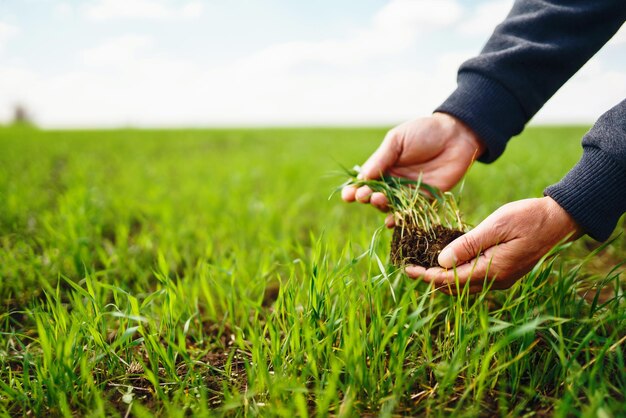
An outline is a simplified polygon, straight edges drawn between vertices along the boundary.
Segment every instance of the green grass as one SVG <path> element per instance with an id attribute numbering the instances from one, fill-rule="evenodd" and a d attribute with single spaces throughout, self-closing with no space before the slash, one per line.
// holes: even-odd
<path id="1" fill-rule="evenodd" d="M 456 230 L 465 230 L 465 226 L 462 221 L 454 193 L 449 191 L 443 192 L 436 188 L 422 182 L 420 177 L 416 180 L 384 175 L 379 179 L 359 179 L 360 165 L 351 170 L 345 170 L 348 178 L 335 192 L 339 192 L 346 186 L 360 187 L 367 186 L 374 192 L 381 192 L 387 197 L 389 213 L 393 213 L 395 225 L 404 228 L 409 225 L 414 225 L 435 239 L 436 235 L 435 226 L 441 226 Z"/>
<path id="2" fill-rule="evenodd" d="M 386 265 L 390 232 L 379 229 L 384 218 L 371 209 L 326 199 L 343 177 L 327 174 L 363 161 L 384 136 L 384 129 L 299 129 L 45 132 L 26 128 L 0 128 L 0 415 L 181 416 L 189 415 L 304 416 L 420 415 L 449 416 L 539 415 L 620 417 L 626 415 L 626 317 L 622 263 L 626 258 L 626 239 L 623 233 L 605 248 L 584 239 L 541 264 L 510 290 L 450 298 L 406 277 Z M 504 157 L 492 166 L 475 165 L 466 180 L 459 205 L 467 220 L 474 224 L 506 201 L 540 195 L 545 186 L 558 180 L 579 157 L 583 128 L 533 128 L 512 143 Z"/>

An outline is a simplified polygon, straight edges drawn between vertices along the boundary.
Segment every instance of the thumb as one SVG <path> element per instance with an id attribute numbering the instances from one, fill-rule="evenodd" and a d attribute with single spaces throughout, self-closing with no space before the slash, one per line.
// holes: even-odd
<path id="1" fill-rule="evenodd" d="M 498 238 L 483 222 L 475 228 L 448 244 L 441 252 L 438 257 L 438 263 L 444 268 L 451 268 L 469 261 L 481 254 L 481 252 L 498 243 Z"/>
<path id="2" fill-rule="evenodd" d="M 399 157 L 399 152 L 395 138 L 392 136 L 388 135 L 379 147 L 362 166 L 361 174 L 364 179 L 374 179 L 378 178 L 395 164 Z"/>

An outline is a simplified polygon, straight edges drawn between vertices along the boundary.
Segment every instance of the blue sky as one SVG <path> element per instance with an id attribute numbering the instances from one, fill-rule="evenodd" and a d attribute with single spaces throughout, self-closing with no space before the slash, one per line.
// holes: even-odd
<path id="1" fill-rule="evenodd" d="M 24 103 L 41 126 L 161 126 L 337 124 L 391 124 L 429 113 L 454 89 L 456 68 L 463 60 L 477 54 L 493 28 L 510 10 L 512 0 L 368 0 L 334 1 L 240 0 L 218 1 L 182 0 L 0 0 L 0 121 L 9 119 L 14 103 Z M 539 123 L 590 122 L 626 95 L 626 33 L 624 29 L 547 104 L 534 120 Z"/>

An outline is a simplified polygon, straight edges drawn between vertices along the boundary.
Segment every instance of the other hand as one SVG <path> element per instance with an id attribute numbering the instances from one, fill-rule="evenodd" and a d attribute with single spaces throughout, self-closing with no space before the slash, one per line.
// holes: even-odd
<path id="1" fill-rule="evenodd" d="M 390 130 L 379 147 L 362 166 L 361 176 L 365 179 L 377 179 L 383 174 L 417 180 L 421 174 L 423 182 L 444 191 L 450 190 L 464 175 L 474 160 L 484 152 L 485 146 L 469 127 L 453 116 L 442 113 L 435 113 L 431 116 L 406 122 Z M 388 211 L 387 199 L 382 193 L 374 192 L 367 186 L 359 187 L 349 186 L 342 189 L 342 199 L 348 202 L 358 201 L 362 203 L 369 203 L 383 211 Z"/>
<path id="2" fill-rule="evenodd" d="M 434 283 L 436 288 L 450 294 L 457 293 L 456 279 L 461 291 L 469 280 L 469 293 L 481 291 L 486 281 L 492 281 L 490 289 L 507 289 L 532 269 L 535 264 L 557 244 L 566 239 L 572 240 L 578 238 L 582 231 L 573 218 L 550 197 L 534 199 L 527 199 L 507 204 L 498 209 L 475 228 L 452 242 L 440 252 L 438 260 L 441 267 L 426 268 L 419 266 L 407 266 L 406 273 L 413 278 L 421 278 L 425 281 Z"/>

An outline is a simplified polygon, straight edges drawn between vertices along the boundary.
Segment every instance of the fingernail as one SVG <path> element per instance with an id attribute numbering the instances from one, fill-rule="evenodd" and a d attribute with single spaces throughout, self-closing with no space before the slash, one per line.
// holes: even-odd
<path id="1" fill-rule="evenodd" d="M 457 264 L 458 260 L 452 248 L 446 246 L 441 252 L 438 257 L 438 262 L 442 267 L 446 268 L 450 268 Z"/>
<path id="2" fill-rule="evenodd" d="M 369 203 L 370 201 L 370 194 L 362 195 L 364 194 L 357 194 L 356 199 L 358 202 L 363 203 Z"/>

